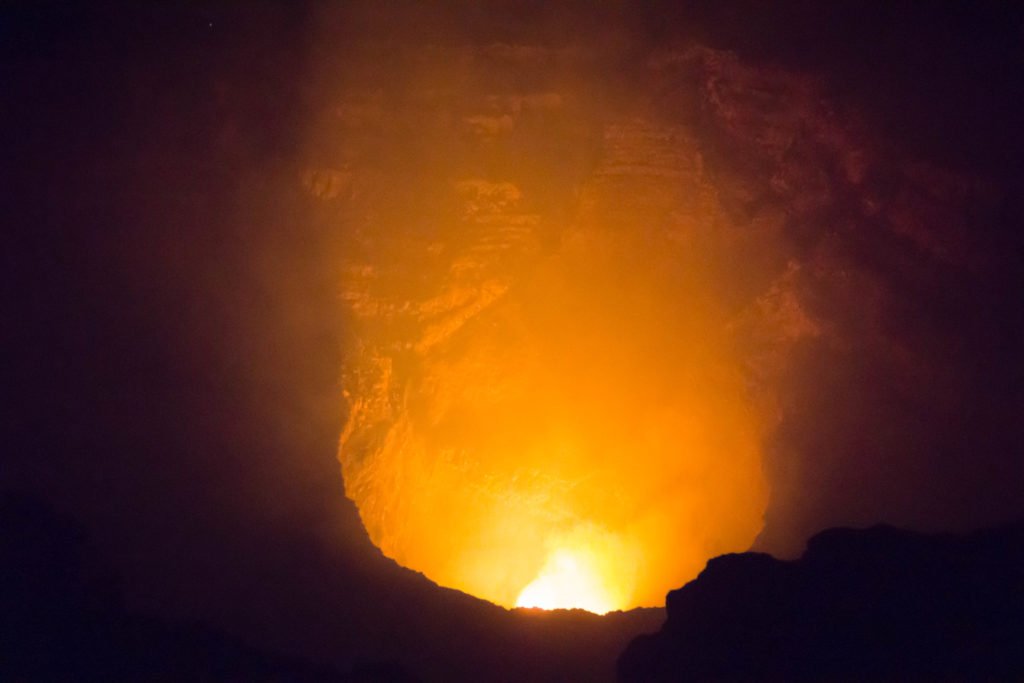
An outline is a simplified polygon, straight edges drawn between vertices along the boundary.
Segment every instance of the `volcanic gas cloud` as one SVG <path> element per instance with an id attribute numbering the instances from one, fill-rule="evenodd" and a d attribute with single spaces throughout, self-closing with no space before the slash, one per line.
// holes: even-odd
<path id="1" fill-rule="evenodd" d="M 572 69 L 594 71 L 585 53 L 499 46 L 405 54 L 419 80 L 347 91 L 330 119 L 346 144 L 346 165 L 307 173 L 309 191 L 338 206 L 350 233 L 344 295 L 353 332 L 343 382 L 349 412 L 339 451 L 347 493 L 356 503 L 371 538 L 386 555 L 440 583 L 507 606 L 577 607 L 597 612 L 663 603 L 666 591 L 695 576 L 711 556 L 748 548 L 762 527 L 768 492 L 762 465 L 763 444 L 777 417 L 769 395 L 753 375 L 745 339 L 756 311 L 793 308 L 771 283 L 788 271 L 764 247 L 767 231 L 737 228 L 721 208 L 717 183 L 707 174 L 693 129 L 649 110 L 609 111 L 593 78 L 565 81 Z"/>

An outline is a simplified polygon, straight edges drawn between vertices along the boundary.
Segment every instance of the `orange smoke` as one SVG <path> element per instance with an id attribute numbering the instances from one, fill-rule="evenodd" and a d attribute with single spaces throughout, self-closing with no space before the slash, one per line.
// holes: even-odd
<path id="1" fill-rule="evenodd" d="M 438 193 L 454 206 L 438 240 L 417 248 L 399 225 L 376 225 L 375 233 L 394 241 L 369 264 L 350 269 L 345 291 L 359 337 L 345 377 L 350 414 L 340 445 L 346 491 L 357 505 L 370 536 L 386 555 L 438 582 L 506 606 L 577 607 L 597 612 L 662 604 L 666 592 L 696 575 L 710 556 L 746 549 L 761 529 L 768 491 L 760 462 L 767 421 L 748 388 L 735 340 L 735 312 L 725 300 L 732 268 L 713 193 L 698 166 L 664 153 L 665 138 L 645 124 L 627 124 L 605 132 L 606 156 L 581 191 L 574 215 L 553 243 L 540 238 L 551 226 L 529 209 L 528 196 L 516 182 L 464 178 L 419 188 L 420 196 Z M 647 160 L 637 171 L 634 157 Z"/>

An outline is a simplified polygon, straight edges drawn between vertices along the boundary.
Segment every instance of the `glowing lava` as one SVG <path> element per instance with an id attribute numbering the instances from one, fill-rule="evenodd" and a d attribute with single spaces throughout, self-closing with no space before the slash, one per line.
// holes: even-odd
<path id="1" fill-rule="evenodd" d="M 615 606 L 608 595 L 602 579 L 594 570 L 592 565 L 567 550 L 558 550 L 551 555 L 537 579 L 527 585 L 519 596 L 516 603 L 516 607 L 534 607 L 546 609 L 567 608 L 578 608 L 601 614 L 611 611 Z"/>
<path id="2" fill-rule="evenodd" d="M 516 607 L 551 609 L 581 609 L 601 614 L 620 608 L 623 603 L 616 594 L 613 577 L 606 576 L 601 570 L 601 564 L 607 564 L 607 558 L 596 557 L 592 552 L 576 552 L 560 547 L 550 555 L 537 578 L 524 588 L 516 602 Z"/>

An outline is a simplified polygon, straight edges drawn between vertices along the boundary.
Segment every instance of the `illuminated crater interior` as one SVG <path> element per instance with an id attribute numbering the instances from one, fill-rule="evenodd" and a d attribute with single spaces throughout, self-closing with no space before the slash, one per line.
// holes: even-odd
<path id="1" fill-rule="evenodd" d="M 581 116 L 561 94 L 521 96 L 508 115 L 491 111 L 511 99 L 485 99 L 488 116 L 418 117 L 414 136 L 392 121 L 403 144 L 389 160 L 379 155 L 372 169 L 309 173 L 306 186 L 319 195 L 350 197 L 351 244 L 343 294 L 354 334 L 346 356 L 344 386 L 348 414 L 339 452 L 347 494 L 356 504 L 371 539 L 387 556 L 435 581 L 507 607 L 580 608 L 596 612 L 664 604 L 665 592 L 696 576 L 710 556 L 747 549 L 762 527 L 768 492 L 762 469 L 762 448 L 772 413 L 752 394 L 736 339 L 745 304 L 737 302 L 735 282 L 745 238 L 727 225 L 688 130 L 637 119 L 573 128 L 570 121 Z M 543 151 L 548 143 L 599 150 L 592 154 L 554 156 Z M 358 106 L 377 107 L 371 95 Z"/>

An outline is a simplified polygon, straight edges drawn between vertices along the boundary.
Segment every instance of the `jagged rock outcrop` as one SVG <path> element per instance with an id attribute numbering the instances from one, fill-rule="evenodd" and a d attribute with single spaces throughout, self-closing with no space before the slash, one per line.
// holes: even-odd
<path id="1" fill-rule="evenodd" d="M 1024 523 L 962 536 L 932 536 L 879 526 L 864 530 L 832 529 L 812 537 L 802 558 L 788 562 L 755 552 L 713 558 L 697 579 L 668 594 L 666 622 L 659 633 L 637 637 L 623 653 L 618 664 L 619 680 L 628 683 L 664 681 L 908 681 L 1017 680 L 1024 675 Z"/>

